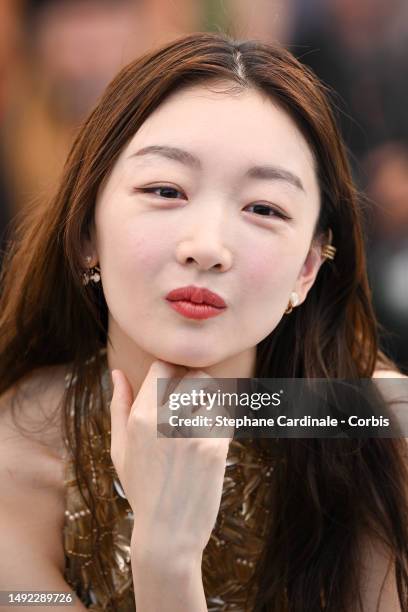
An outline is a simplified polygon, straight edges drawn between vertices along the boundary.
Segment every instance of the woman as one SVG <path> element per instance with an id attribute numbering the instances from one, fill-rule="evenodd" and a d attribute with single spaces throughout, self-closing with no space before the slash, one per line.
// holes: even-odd
<path id="1" fill-rule="evenodd" d="M 44 214 L 34 212 L 20 225 L 4 271 L 1 312 L 2 467 L 8 502 L 2 502 L 4 542 L 9 542 L 14 565 L 1 568 L 1 589 L 66 590 L 69 583 L 83 600 L 73 609 L 124 610 L 159 611 L 246 610 L 309 611 L 408 610 L 408 549 L 405 441 L 400 439 L 231 441 L 227 439 L 156 440 L 156 379 L 195 376 L 205 385 L 211 377 L 370 378 L 382 368 L 391 376 L 400 375 L 377 347 L 377 329 L 367 282 L 359 208 L 343 146 L 321 84 L 284 49 L 253 42 L 237 42 L 215 34 L 196 34 L 177 40 L 129 65 L 117 76 L 81 130 L 69 156 L 59 191 Z M 21 423 L 11 432 L 16 409 Z M 30 436 L 15 434 L 30 424 Z M 216 300 L 212 308 L 201 303 Z"/>

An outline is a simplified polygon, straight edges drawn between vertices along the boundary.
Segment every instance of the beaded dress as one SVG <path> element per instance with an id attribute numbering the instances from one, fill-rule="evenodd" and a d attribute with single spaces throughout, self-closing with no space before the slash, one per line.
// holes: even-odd
<path id="1" fill-rule="evenodd" d="M 86 467 L 91 475 L 93 493 L 96 498 L 96 512 L 102 528 L 97 540 L 102 564 L 96 562 L 91 544 L 92 514 L 80 494 L 72 459 L 67 457 L 65 463 L 65 521 L 64 525 L 65 577 L 88 609 L 103 612 L 117 610 L 121 612 L 134 612 L 135 607 L 130 560 L 130 542 L 134 516 L 117 477 L 110 455 L 110 418 L 109 407 L 112 394 L 110 375 L 106 360 L 102 378 L 104 405 L 95 416 L 90 438 L 83 436 L 84 451 L 89 460 Z M 232 440 L 229 448 L 219 513 L 209 541 L 203 553 L 202 567 L 203 583 L 209 612 L 250 612 L 252 608 L 249 582 L 264 545 L 268 526 L 273 473 L 281 459 L 271 451 L 271 439 L 265 452 L 250 440 Z M 113 587 L 113 595 L 107 594 L 104 584 L 106 578 Z M 92 446 L 93 459 L 86 451 L 89 442 Z"/>

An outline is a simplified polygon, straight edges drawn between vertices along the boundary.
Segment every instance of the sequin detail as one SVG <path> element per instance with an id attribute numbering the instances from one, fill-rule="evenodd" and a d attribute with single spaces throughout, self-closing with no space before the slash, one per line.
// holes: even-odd
<path id="1" fill-rule="evenodd" d="M 104 568 L 98 568 L 92 553 L 92 516 L 80 494 L 72 460 L 66 461 L 66 505 L 64 531 L 64 541 L 66 561 L 65 579 L 76 591 L 88 609 L 100 612 L 108 612 L 114 609 L 112 603 L 122 612 L 134 612 L 135 608 L 130 561 L 130 542 L 133 523 L 133 515 L 110 458 L 110 421 L 109 406 L 112 392 L 108 367 L 105 363 L 102 383 L 104 391 L 104 406 L 98 412 L 98 426 L 91 429 L 90 441 L 94 456 L 93 461 L 90 455 L 86 470 L 92 475 L 91 481 L 93 492 L 97 500 L 96 511 L 102 527 L 99 543 Z M 229 449 L 220 507 L 215 526 L 203 554 L 202 568 L 204 588 L 209 612 L 250 612 L 253 606 L 252 597 L 248 585 L 264 546 L 270 518 L 269 513 L 271 498 L 273 473 L 279 461 L 273 440 L 268 440 L 264 452 L 251 440 L 232 440 Z M 106 594 L 103 582 L 103 572 L 112 579 L 115 594 L 113 600 Z M 87 437 L 84 432 L 83 440 L 86 447 Z"/>

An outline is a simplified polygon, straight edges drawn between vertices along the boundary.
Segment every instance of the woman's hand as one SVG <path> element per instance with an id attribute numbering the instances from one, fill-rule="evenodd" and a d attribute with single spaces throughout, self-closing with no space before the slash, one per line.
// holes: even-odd
<path id="1" fill-rule="evenodd" d="M 228 449 L 231 438 L 157 438 L 157 378 L 168 378 L 181 377 L 180 368 L 162 361 L 154 361 L 151 366 L 137 396 L 133 402 L 132 390 L 124 373 L 118 370 L 113 371 L 114 391 L 111 406 L 111 456 L 122 486 L 134 513 L 134 527 L 132 537 L 132 562 L 144 565 L 184 563 L 201 566 L 201 555 L 208 541 L 215 523 L 220 504 Z M 202 388 L 206 388 L 212 379 L 205 372 L 184 370 L 185 378 L 202 379 Z M 160 398 L 158 402 L 163 403 L 166 398 Z"/>

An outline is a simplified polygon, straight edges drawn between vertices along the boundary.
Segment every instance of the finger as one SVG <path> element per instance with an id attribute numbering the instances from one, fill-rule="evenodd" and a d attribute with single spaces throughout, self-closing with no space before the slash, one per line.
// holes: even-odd
<path id="1" fill-rule="evenodd" d="M 164 403 L 168 391 L 169 381 L 175 377 L 182 376 L 182 372 L 186 370 L 184 367 L 171 364 L 160 360 L 156 360 L 152 362 L 140 388 L 132 407 L 130 417 L 135 410 L 140 417 L 152 423 L 157 423 L 157 407 Z M 167 379 L 164 381 L 158 381 L 158 379 Z"/>
<path id="2" fill-rule="evenodd" d="M 125 438 L 127 424 L 133 400 L 133 393 L 130 385 L 124 373 L 119 370 L 112 370 L 113 393 L 110 407 L 111 421 L 111 455 L 115 455 L 117 450 L 123 447 Z"/>
<path id="3" fill-rule="evenodd" d="M 165 418 L 175 413 L 179 417 L 189 418 L 196 415 L 200 410 L 205 411 L 207 405 L 205 395 L 203 401 L 202 394 L 193 400 L 192 392 L 204 392 L 211 387 L 208 382 L 212 381 L 211 377 L 203 371 L 197 370 L 191 371 L 190 369 L 185 376 L 177 382 L 167 400 L 159 409 L 159 414 L 161 419 Z M 174 411 L 170 408 L 170 400 L 173 407 Z"/>
<path id="4" fill-rule="evenodd" d="M 159 360 L 152 363 L 152 367 L 162 368 L 162 372 L 156 378 L 167 378 L 167 385 L 163 389 L 164 393 L 159 397 L 161 405 L 167 402 L 170 394 L 176 391 L 179 392 L 183 392 L 184 386 L 186 393 L 191 387 L 192 383 L 187 381 L 190 379 L 211 379 L 211 376 L 203 370 L 187 368 L 186 366 L 171 363 Z"/>
<path id="5" fill-rule="evenodd" d="M 235 429 L 233 425 L 229 425 L 212 425 L 211 431 L 212 437 L 223 439 L 227 440 L 228 446 L 234 438 Z"/>
<path id="6" fill-rule="evenodd" d="M 208 401 L 207 392 L 216 392 L 215 381 L 205 371 L 197 370 L 189 370 L 187 374 L 178 382 L 167 402 L 158 408 L 158 426 L 161 432 L 168 437 L 193 437 L 210 436 L 209 419 L 212 415 Z M 184 422 L 184 419 L 190 419 L 194 418 L 194 425 L 189 425 Z M 192 392 L 200 393 L 200 395 L 193 397 Z M 183 425 L 176 425 L 179 421 Z M 170 423 L 173 418 L 173 424 Z"/>

